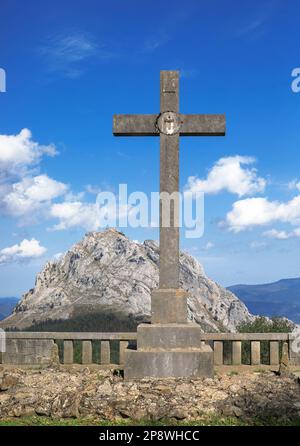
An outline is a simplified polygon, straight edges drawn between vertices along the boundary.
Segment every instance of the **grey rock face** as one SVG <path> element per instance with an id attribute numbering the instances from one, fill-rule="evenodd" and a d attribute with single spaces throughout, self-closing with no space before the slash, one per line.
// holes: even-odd
<path id="1" fill-rule="evenodd" d="M 153 241 L 146 241 L 142 244 L 130 240 L 123 234 L 113 229 L 109 229 L 103 232 L 88 233 L 82 240 L 71 248 L 59 261 L 47 263 L 42 271 L 37 275 L 35 288 L 26 293 L 9 318 L 1 322 L 1 326 L 16 326 L 20 328 L 28 326 L 34 321 L 49 319 L 66 319 L 70 317 L 77 306 L 91 308 L 120 309 L 127 314 L 142 319 L 149 319 L 151 290 L 158 286 L 158 273 L 159 251 L 157 243 Z M 180 255 L 180 286 L 189 293 L 188 304 L 189 318 L 200 325 L 203 331 L 218 331 L 222 328 L 233 332 L 240 322 L 252 320 L 253 316 L 249 313 L 245 305 L 233 294 L 206 277 L 202 267 L 196 259 L 182 251 Z"/>

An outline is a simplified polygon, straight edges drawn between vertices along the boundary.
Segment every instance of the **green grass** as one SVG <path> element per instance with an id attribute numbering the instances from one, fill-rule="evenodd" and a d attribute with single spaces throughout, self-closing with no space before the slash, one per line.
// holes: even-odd
<path id="1" fill-rule="evenodd" d="M 58 420 L 46 417 L 36 416 L 31 417 L 25 417 L 2 420 L 0 420 L 0 426 L 300 426 L 300 420 L 287 420 L 261 419 L 241 420 L 243 419 L 216 417 L 216 416 L 193 422 L 167 421 L 156 421 L 142 420 L 138 421 L 126 420 L 122 420 L 114 422 L 104 422 L 98 419 L 83 418 L 79 419 L 60 419 Z"/>

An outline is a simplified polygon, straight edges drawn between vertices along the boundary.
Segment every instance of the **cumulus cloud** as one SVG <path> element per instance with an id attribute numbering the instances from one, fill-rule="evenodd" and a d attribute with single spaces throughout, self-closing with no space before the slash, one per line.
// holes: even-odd
<path id="1" fill-rule="evenodd" d="M 225 157 L 218 160 L 209 171 L 206 179 L 200 179 L 194 176 L 189 177 L 185 190 L 192 193 L 201 192 L 209 194 L 216 194 L 222 191 L 226 191 L 240 196 L 251 195 L 255 193 L 261 192 L 265 189 L 266 181 L 264 178 L 258 176 L 255 168 L 243 167 L 244 166 L 248 166 L 254 163 L 255 159 L 251 157 L 241 156 L 232 156 L 230 157 Z"/>
<path id="2" fill-rule="evenodd" d="M 117 226 L 117 221 L 121 219 L 130 219 L 131 215 L 134 214 L 134 207 L 128 204 L 119 204 L 111 192 L 109 197 L 107 197 L 107 202 L 97 201 L 95 203 L 91 203 L 79 201 L 65 201 L 61 203 L 54 203 L 50 209 L 50 217 L 58 219 L 58 223 L 49 229 L 51 230 L 64 230 L 76 227 L 81 227 L 88 231 L 96 231 L 108 227 L 113 227 Z"/>
<path id="3" fill-rule="evenodd" d="M 23 216 L 37 210 L 46 205 L 54 199 L 66 193 L 69 188 L 63 183 L 55 180 L 44 174 L 32 178 L 28 177 L 12 185 L 10 192 L 5 195 L 3 202 L 6 207 L 6 211 L 9 215 L 18 216 Z"/>
<path id="4" fill-rule="evenodd" d="M 269 238 L 271 238 L 281 240 L 285 240 L 296 237 L 300 237 L 300 228 L 296 228 L 295 230 L 289 231 L 273 229 L 269 230 L 264 232 L 263 235 Z"/>
<path id="5" fill-rule="evenodd" d="M 34 221 L 36 220 L 36 212 L 42 209 L 47 210 L 54 199 L 68 193 L 68 186 L 63 183 L 51 178 L 45 174 L 39 174 L 39 165 L 44 155 L 55 156 L 58 152 L 53 144 L 47 145 L 43 145 L 33 140 L 31 132 L 27 129 L 23 129 L 17 135 L 0 135 L 0 215 L 18 217 L 23 217 L 22 224 Z"/>
<path id="6" fill-rule="evenodd" d="M 25 128 L 15 135 L 6 135 L 4 134 L 0 135 L 0 179 L 1 181 L 9 179 L 14 176 L 19 176 L 26 174 L 29 168 L 31 168 L 39 163 L 43 155 L 54 156 L 58 153 L 54 145 L 41 145 L 33 140 L 30 130 Z"/>
<path id="7" fill-rule="evenodd" d="M 94 231 L 98 230 L 100 226 L 99 215 L 99 209 L 96 203 L 85 203 L 78 201 L 67 202 L 53 204 L 50 211 L 50 215 L 54 218 L 60 219 L 58 223 L 51 229 L 56 230 L 63 230 L 68 229 L 74 227 L 82 227 L 87 230 Z"/>
<path id="8" fill-rule="evenodd" d="M 45 247 L 41 246 L 39 241 L 33 238 L 30 240 L 24 239 L 20 244 L 16 244 L 10 247 L 5 248 L 0 251 L 0 264 L 5 264 L 15 262 L 20 262 L 29 261 L 32 259 L 40 257 L 47 251 Z"/>
<path id="9" fill-rule="evenodd" d="M 277 222 L 289 223 L 295 225 L 300 224 L 300 195 L 298 195 L 288 202 L 271 201 L 264 197 L 249 198 L 237 201 L 233 204 L 232 209 L 229 213 L 227 213 L 225 221 L 220 224 L 225 227 L 234 232 L 239 232 L 252 227 L 270 224 Z"/>

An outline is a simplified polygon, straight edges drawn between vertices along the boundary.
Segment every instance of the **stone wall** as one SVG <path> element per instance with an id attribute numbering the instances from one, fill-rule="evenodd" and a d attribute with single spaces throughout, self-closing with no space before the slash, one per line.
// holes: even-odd
<path id="1" fill-rule="evenodd" d="M 54 341 L 49 339 L 48 340 L 36 339 L 7 339 L 6 346 L 6 352 L 2 354 L 2 363 L 5 364 L 32 365 L 46 365 L 51 363 L 54 345 Z"/>

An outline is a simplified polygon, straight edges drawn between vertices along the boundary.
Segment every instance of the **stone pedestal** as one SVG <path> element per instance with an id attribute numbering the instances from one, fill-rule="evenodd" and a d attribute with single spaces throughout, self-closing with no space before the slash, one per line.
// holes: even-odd
<path id="1" fill-rule="evenodd" d="M 213 377 L 213 352 L 210 346 L 201 343 L 201 328 L 196 324 L 187 322 L 187 294 L 182 290 L 163 289 L 152 291 L 152 323 L 139 325 L 137 331 L 137 350 L 125 350 L 124 379 L 138 379 L 146 377 L 160 378 L 179 377 L 193 378 L 200 377 Z"/>

